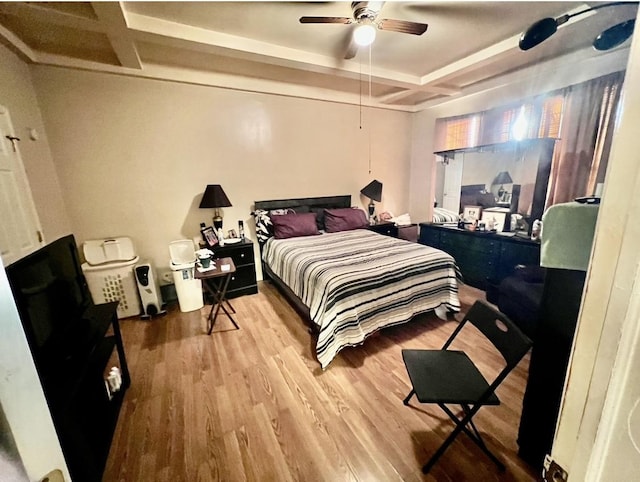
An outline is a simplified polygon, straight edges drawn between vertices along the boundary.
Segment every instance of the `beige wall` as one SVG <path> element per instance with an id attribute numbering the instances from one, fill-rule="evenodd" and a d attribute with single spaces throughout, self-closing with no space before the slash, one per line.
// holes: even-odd
<path id="1" fill-rule="evenodd" d="M 5 47 L 0 44 L 0 104 L 9 109 L 15 133 L 21 140 L 19 147 L 21 155 L 28 177 L 37 211 L 46 241 L 52 241 L 72 231 L 70 226 L 48 143 L 46 133 L 34 90 L 28 65 L 23 62 Z M 30 128 L 36 129 L 38 141 L 31 140 L 29 133 Z"/>
<path id="2" fill-rule="evenodd" d="M 233 205 L 224 210 L 225 229 L 237 228 L 237 220 L 244 220 L 251 237 L 255 233 L 250 217 L 253 201 L 294 197 L 351 194 L 353 204 L 364 207 L 368 202 L 358 192 L 374 177 L 383 183 L 383 203 L 378 207 L 399 214 L 407 211 L 411 134 L 411 113 L 364 109 L 363 129 L 359 129 L 359 110 L 357 106 L 242 92 L 232 90 L 38 66 L 33 68 L 34 79 L 73 229 L 79 240 L 116 236 L 131 236 L 140 256 L 152 260 L 160 271 L 169 264 L 168 245 L 171 240 L 199 236 L 199 222 L 211 224 L 212 210 L 197 209 L 205 184 L 221 184 Z M 371 142 L 372 174 L 368 173 L 370 138 Z"/>

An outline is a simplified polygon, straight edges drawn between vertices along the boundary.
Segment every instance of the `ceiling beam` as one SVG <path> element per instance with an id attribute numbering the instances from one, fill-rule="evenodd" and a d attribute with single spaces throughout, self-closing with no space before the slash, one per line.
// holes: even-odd
<path id="1" fill-rule="evenodd" d="M 0 2 L 0 13 L 16 16 L 26 21 L 40 23 L 44 25 L 51 24 L 81 30 L 87 30 L 93 32 L 103 32 L 104 30 L 97 19 L 72 14 L 48 7 L 46 3 L 8 2 Z"/>
<path id="2" fill-rule="evenodd" d="M 147 41 L 173 47 L 214 54 L 312 72 L 336 75 L 351 79 L 359 79 L 361 74 L 360 62 L 334 58 L 255 40 L 177 23 L 144 15 L 129 12 L 127 16 L 129 28 L 135 32 L 135 39 L 142 41 Z M 373 82 L 400 88 L 432 91 L 432 86 L 421 84 L 419 77 L 379 68 L 372 66 L 371 77 Z M 434 93 L 443 93 L 442 87 L 433 87 Z M 446 95 L 451 95 L 451 91 Z"/>
<path id="3" fill-rule="evenodd" d="M 123 67 L 137 69 L 142 69 L 142 64 L 136 47 L 129 30 L 125 11 L 122 2 L 92 2 L 92 6 L 102 25 L 112 47 L 120 63 Z"/>
<path id="4" fill-rule="evenodd" d="M 38 59 L 36 52 L 34 51 L 26 44 L 12 32 L 6 28 L 2 25 L 0 25 L 0 38 L 3 38 L 7 43 L 13 47 L 16 52 L 20 55 L 23 60 L 31 62 L 36 63 Z"/>

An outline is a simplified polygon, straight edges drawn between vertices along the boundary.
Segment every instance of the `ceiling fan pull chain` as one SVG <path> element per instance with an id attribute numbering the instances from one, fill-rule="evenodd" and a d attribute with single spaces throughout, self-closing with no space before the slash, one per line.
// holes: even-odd
<path id="1" fill-rule="evenodd" d="M 369 45 L 369 89 L 369 108 L 370 116 L 368 130 L 368 135 L 369 143 L 368 141 L 369 155 L 369 174 L 371 174 L 371 138 L 372 124 L 371 120 L 372 116 L 372 91 L 371 86 L 372 64 L 372 45 Z"/>
<path id="2" fill-rule="evenodd" d="M 361 131 L 362 129 L 362 59 L 360 59 L 359 66 L 359 127 Z"/>
<path id="3" fill-rule="evenodd" d="M 369 77 L 368 81 L 369 85 L 369 102 L 370 108 L 372 105 L 372 47 L 370 44 L 369 49 Z"/>

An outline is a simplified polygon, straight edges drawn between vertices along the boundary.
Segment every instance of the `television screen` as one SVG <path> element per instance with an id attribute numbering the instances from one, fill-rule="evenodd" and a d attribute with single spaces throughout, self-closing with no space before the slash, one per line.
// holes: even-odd
<path id="1" fill-rule="evenodd" d="M 19 260 L 7 267 L 7 275 L 27 337 L 32 348 L 41 349 L 54 337 L 63 336 L 72 324 L 82 319 L 83 314 L 92 303 L 89 290 L 82 272 L 74 235 L 68 235 L 53 242 L 26 257 Z"/>

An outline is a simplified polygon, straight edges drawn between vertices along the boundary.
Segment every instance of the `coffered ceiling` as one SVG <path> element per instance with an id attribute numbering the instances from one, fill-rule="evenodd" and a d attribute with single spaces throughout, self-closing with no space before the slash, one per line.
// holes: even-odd
<path id="1" fill-rule="evenodd" d="M 501 75 L 514 73 L 539 63 L 608 55 L 592 48 L 591 43 L 597 34 L 616 23 L 635 17 L 637 6 L 631 5 L 603 9 L 573 19 L 561 27 L 556 35 L 537 47 L 526 52 L 520 51 L 517 45 L 520 33 L 536 20 L 582 9 L 588 5 L 575 2 L 498 2 L 418 1 L 412 2 L 385 2 L 377 17 L 428 23 L 427 32 L 420 36 L 381 30 L 371 48 L 361 46 L 352 60 L 344 59 L 354 26 L 338 24 L 301 24 L 298 19 L 303 16 L 353 17 L 351 2 L 0 2 L 0 39 L 28 62 L 160 79 L 354 103 L 365 97 L 373 104 L 411 111 L 433 105 L 452 97 L 479 90 Z M 617 49 L 629 48 L 628 41 Z"/>

